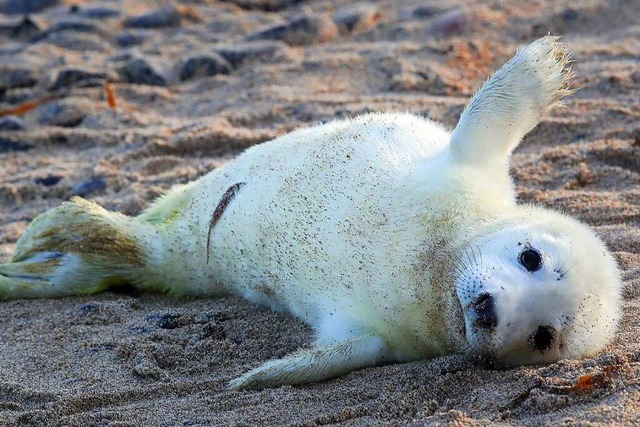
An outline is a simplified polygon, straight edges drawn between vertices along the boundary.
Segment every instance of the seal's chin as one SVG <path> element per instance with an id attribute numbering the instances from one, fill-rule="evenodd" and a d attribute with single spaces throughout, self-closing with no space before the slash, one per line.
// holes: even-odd
<path id="1" fill-rule="evenodd" d="M 475 364 L 491 369 L 504 369 L 522 365 L 545 363 L 550 363 L 561 359 L 567 355 L 565 340 L 566 332 L 558 325 L 528 321 L 523 322 L 523 319 L 501 318 L 495 308 L 496 304 L 491 296 L 480 294 L 464 311 L 465 333 L 468 346 L 468 354 Z"/>
<path id="2" fill-rule="evenodd" d="M 479 329 L 472 325 L 467 331 L 468 353 L 473 363 L 488 369 L 506 369 L 518 366 L 545 363 L 551 363 L 566 357 L 565 345 L 562 332 L 550 326 L 539 326 L 530 333 L 526 334 L 511 334 L 507 331 L 496 328 L 492 330 Z"/>

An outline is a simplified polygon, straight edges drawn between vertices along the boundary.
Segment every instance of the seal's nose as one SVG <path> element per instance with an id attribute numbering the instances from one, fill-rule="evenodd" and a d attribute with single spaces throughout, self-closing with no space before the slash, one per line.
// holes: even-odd
<path id="1" fill-rule="evenodd" d="M 556 339 L 557 334 L 555 328 L 551 326 L 547 325 L 541 325 L 529 336 L 528 343 L 531 348 L 540 352 L 543 353 L 547 351 L 552 348 Z"/>
<path id="2" fill-rule="evenodd" d="M 498 320 L 495 311 L 494 297 L 489 293 L 481 293 L 472 304 L 476 314 L 474 326 L 480 329 L 491 331 L 497 326 Z"/>

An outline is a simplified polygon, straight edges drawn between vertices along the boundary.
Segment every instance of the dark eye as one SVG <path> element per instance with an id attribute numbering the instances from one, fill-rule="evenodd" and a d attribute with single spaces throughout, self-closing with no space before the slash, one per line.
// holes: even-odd
<path id="1" fill-rule="evenodd" d="M 541 268 L 542 264 L 542 258 L 540 252 L 532 248 L 529 248 L 520 253 L 519 257 L 519 261 L 529 272 L 533 272 L 537 271 Z"/>

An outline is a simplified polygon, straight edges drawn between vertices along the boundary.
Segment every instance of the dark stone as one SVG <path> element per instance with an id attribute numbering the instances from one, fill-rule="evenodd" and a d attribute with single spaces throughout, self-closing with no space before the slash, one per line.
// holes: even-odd
<path id="1" fill-rule="evenodd" d="M 6 67 L 0 67 L 0 90 L 12 89 L 26 87 L 32 87 L 37 83 L 39 76 L 33 69 L 13 66 Z"/>
<path id="2" fill-rule="evenodd" d="M 450 36 L 463 33 L 465 31 L 469 28 L 473 20 L 472 14 L 465 8 L 457 8 L 441 14 L 433 19 L 429 28 L 430 32 L 436 34 L 444 36 Z"/>
<path id="3" fill-rule="evenodd" d="M 74 68 L 68 68 L 60 71 L 57 76 L 54 83 L 50 88 L 50 90 L 57 90 L 63 88 L 73 87 L 76 83 L 91 80 L 105 80 L 107 76 L 105 73 L 96 73 Z"/>
<path id="4" fill-rule="evenodd" d="M 168 313 L 163 315 L 158 319 L 157 326 L 162 329 L 175 329 L 179 327 L 179 316 L 174 314 Z"/>
<path id="5" fill-rule="evenodd" d="M 257 40 L 280 40 L 290 45 L 306 45 L 318 42 L 326 41 L 334 37 L 337 32 L 337 28 L 334 22 L 323 15 L 316 15 L 307 14 L 294 17 L 286 24 L 275 25 L 247 36 L 246 40 L 250 41 Z"/>
<path id="6" fill-rule="evenodd" d="M 69 21 L 64 21 L 58 22 L 46 29 L 40 32 L 30 39 L 29 42 L 34 43 L 48 38 L 53 34 L 63 32 L 86 33 L 99 35 L 101 37 L 106 37 L 107 35 L 104 30 L 97 26 L 87 22 L 83 22 L 82 20 L 71 20 Z"/>
<path id="7" fill-rule="evenodd" d="M 221 55 L 213 53 L 213 54 L 198 56 L 189 58 L 182 66 L 180 72 L 180 80 L 188 80 L 223 74 L 229 74 L 231 70 L 231 66 L 228 61 L 224 59 Z"/>
<path id="8" fill-rule="evenodd" d="M 0 5 L 0 11 L 5 14 L 26 14 L 35 13 L 49 7 L 58 5 L 60 0 L 4 0 Z"/>
<path id="9" fill-rule="evenodd" d="M 20 22 L 11 28 L 10 37 L 20 39 L 33 37 L 36 34 L 41 30 L 40 26 L 33 20 L 29 17 L 25 16 Z"/>
<path id="10" fill-rule="evenodd" d="M 97 177 L 93 177 L 89 180 L 73 186 L 72 190 L 74 194 L 83 197 L 95 192 L 105 190 L 107 187 L 106 181 L 104 177 L 99 176 Z"/>
<path id="11" fill-rule="evenodd" d="M 223 326 L 214 322 L 211 322 L 204 325 L 202 329 L 202 333 L 201 335 L 203 339 L 221 340 L 226 338 L 226 333 Z"/>
<path id="12" fill-rule="evenodd" d="M 103 19 L 115 17 L 120 16 L 121 12 L 117 9 L 105 7 L 97 6 L 95 7 L 91 7 L 83 8 L 80 12 L 80 16 L 90 19 Z"/>
<path id="13" fill-rule="evenodd" d="M 48 175 L 47 177 L 41 178 L 37 178 L 35 179 L 35 183 L 48 187 L 53 186 L 59 183 L 63 178 L 62 176 L 52 175 Z"/>
<path id="14" fill-rule="evenodd" d="M 24 122 L 20 118 L 13 116 L 8 116 L 0 118 L 0 131 L 20 131 L 25 129 Z"/>
<path id="15" fill-rule="evenodd" d="M 91 33 L 105 35 L 105 32 L 99 27 L 91 23 L 80 20 L 70 20 L 68 21 L 61 21 L 56 23 L 47 29 L 46 31 L 50 33 L 62 31 L 71 31 L 87 33 Z"/>
<path id="16" fill-rule="evenodd" d="M 125 48 L 138 45 L 143 43 L 150 37 L 149 33 L 143 30 L 133 30 L 124 32 L 118 35 L 115 40 L 115 44 L 119 47 Z"/>
<path id="17" fill-rule="evenodd" d="M 166 86 L 166 82 L 164 78 L 153 69 L 144 59 L 134 58 L 129 60 L 121 67 L 117 70 L 121 82 L 139 84 L 162 86 Z"/>
<path id="18" fill-rule="evenodd" d="M 85 34 L 69 32 L 60 32 L 62 33 L 57 33 L 47 38 L 44 42 L 69 50 L 79 52 L 93 51 L 100 52 L 107 51 L 109 48 L 109 44 L 103 39 L 100 36 L 92 34 Z"/>
<path id="19" fill-rule="evenodd" d="M 377 7 L 372 5 L 357 4 L 339 9 L 333 16 L 334 21 L 343 32 L 350 32 L 356 29 L 363 30 L 372 26 L 378 21 L 381 15 Z"/>
<path id="20" fill-rule="evenodd" d="M 29 150 L 34 147 L 21 141 L 16 141 L 8 138 L 4 138 L 0 137 L 0 153 L 11 152 L 21 151 L 25 151 Z"/>
<path id="21" fill-rule="evenodd" d="M 236 5 L 246 10 L 258 10 L 272 12 L 280 11 L 288 7 L 299 4 L 304 0 L 222 0 L 220 1 L 231 3 Z"/>
<path id="22" fill-rule="evenodd" d="M 432 5 L 422 5 L 415 8 L 412 12 L 412 16 L 416 18 L 428 18 L 432 17 L 441 12 L 441 9 L 436 8 Z"/>
<path id="23" fill-rule="evenodd" d="M 570 7 L 568 7 L 563 10 L 560 15 L 562 19 L 566 22 L 571 22 L 575 21 L 579 18 L 580 14 L 578 11 Z"/>
<path id="24" fill-rule="evenodd" d="M 80 10 L 80 6 L 75 4 L 69 8 L 69 13 L 73 14 L 77 14 Z"/>
<path id="25" fill-rule="evenodd" d="M 39 106 L 36 110 L 37 119 L 39 124 L 51 126 L 74 127 L 78 125 L 86 115 L 89 112 L 83 107 L 87 107 L 85 103 L 79 103 L 71 100 L 63 100 L 55 101 Z"/>
<path id="26" fill-rule="evenodd" d="M 123 25 L 128 28 L 158 28 L 179 26 L 181 22 L 181 16 L 174 7 L 164 7 L 145 14 L 140 15 L 126 19 Z"/>
<path id="27" fill-rule="evenodd" d="M 267 41 L 261 41 L 263 42 L 241 43 L 216 49 L 217 52 L 235 68 L 237 68 L 246 62 L 257 61 L 266 62 L 285 55 L 288 49 L 287 45 L 281 42 Z"/>
<path id="28" fill-rule="evenodd" d="M 181 326 L 180 321 L 181 316 L 178 314 L 169 312 L 165 313 L 153 312 L 146 316 L 145 315 L 145 320 L 149 322 L 153 323 L 158 327 L 162 329 L 175 329 Z"/>
<path id="29" fill-rule="evenodd" d="M 86 302 L 88 303 L 81 304 L 76 307 L 76 309 L 77 313 L 83 316 L 91 315 L 99 312 L 101 307 L 97 302 Z"/>

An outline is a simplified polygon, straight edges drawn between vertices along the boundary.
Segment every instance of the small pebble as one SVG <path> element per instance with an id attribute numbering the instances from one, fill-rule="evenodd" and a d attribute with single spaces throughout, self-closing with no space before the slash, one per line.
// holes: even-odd
<path id="1" fill-rule="evenodd" d="M 430 32 L 445 36 L 449 36 L 462 33 L 471 25 L 473 17 L 470 12 L 465 8 L 457 8 L 440 15 L 434 18 L 429 28 Z"/>
<path id="2" fill-rule="evenodd" d="M 90 110 L 88 103 L 89 101 L 78 99 L 62 99 L 44 104 L 38 107 L 35 111 L 38 123 L 42 125 L 49 126 L 74 127 L 78 125 Z"/>
<path id="3" fill-rule="evenodd" d="M 290 49 L 285 43 L 277 41 L 258 41 L 247 43 L 240 43 L 216 49 L 216 52 L 229 62 L 235 69 L 247 62 L 256 61 L 267 62 L 287 56 Z"/>
<path id="4" fill-rule="evenodd" d="M 222 340 L 226 338 L 226 333 L 223 326 L 214 322 L 209 322 L 203 326 L 201 336 L 204 339 Z"/>
<path id="5" fill-rule="evenodd" d="M 17 39 L 30 38 L 41 31 L 41 29 L 37 22 L 36 22 L 28 16 L 25 16 L 19 23 L 14 26 L 10 33 L 10 36 Z"/>
<path id="6" fill-rule="evenodd" d="M 51 44 L 58 47 L 72 51 L 81 52 L 91 51 L 102 52 L 109 49 L 108 43 L 99 35 L 79 32 L 70 30 L 66 31 L 61 31 L 50 33 L 45 37 L 37 37 L 37 42 Z"/>
<path id="7" fill-rule="evenodd" d="M 119 47 L 125 48 L 135 46 L 143 43 L 150 38 L 149 32 L 145 30 L 133 30 L 129 31 L 126 31 L 118 35 L 115 40 L 115 44 Z"/>
<path id="8" fill-rule="evenodd" d="M 334 22 L 325 15 L 316 15 L 307 14 L 294 17 L 287 23 L 270 27 L 247 36 L 246 40 L 250 41 L 255 40 L 280 40 L 290 45 L 299 46 L 328 41 L 336 37 L 338 29 Z"/>
<path id="9" fill-rule="evenodd" d="M 164 313 L 153 312 L 146 316 L 145 315 L 145 320 L 153 323 L 157 326 L 162 329 L 177 329 L 180 325 L 180 316 L 179 314 L 168 312 Z"/>
<path id="10" fill-rule="evenodd" d="M 97 6 L 93 7 L 82 8 L 79 13 L 80 16 L 90 19 L 105 19 L 120 16 L 121 14 L 120 10 L 113 8 Z"/>
<path id="11" fill-rule="evenodd" d="M 35 85 L 39 79 L 39 74 L 32 68 L 21 67 L 8 65 L 9 66 L 0 66 L 0 90 L 12 89 L 26 87 L 30 87 Z"/>
<path id="12" fill-rule="evenodd" d="M 76 312 L 81 315 L 84 316 L 91 315 L 99 312 L 101 307 L 97 302 L 88 302 L 78 305 L 76 308 Z"/>
<path id="13" fill-rule="evenodd" d="M 96 80 L 101 81 L 106 79 L 106 73 L 100 73 L 92 72 L 76 68 L 67 68 L 58 72 L 58 74 L 53 84 L 50 88 L 50 90 L 57 90 L 63 88 L 73 87 L 76 83 L 91 80 Z M 100 85 L 102 82 L 98 82 Z"/>
<path id="14" fill-rule="evenodd" d="M 359 4 L 355 4 L 340 9 L 334 14 L 333 18 L 342 33 L 351 32 L 355 30 L 362 31 L 375 25 L 379 21 L 381 14 L 378 8 L 373 5 Z"/>
<path id="15" fill-rule="evenodd" d="M 63 178 L 62 176 L 54 175 L 49 175 L 43 178 L 37 178 L 35 179 L 35 183 L 48 187 L 53 186 L 59 183 Z"/>
<path id="16" fill-rule="evenodd" d="M 174 329 L 178 328 L 179 324 L 178 322 L 179 318 L 179 316 L 172 314 L 164 314 L 158 319 L 157 326 L 162 329 Z"/>
<path id="17" fill-rule="evenodd" d="M 92 178 L 89 180 L 73 186 L 72 190 L 73 194 L 79 196 L 84 197 L 92 193 L 106 189 L 107 187 L 106 181 L 104 177 L 98 176 Z"/>
<path id="18" fill-rule="evenodd" d="M 8 116 L 0 118 L 0 131 L 20 131 L 25 129 L 24 122 L 19 117 L 11 116 Z"/>
<path id="19" fill-rule="evenodd" d="M 133 58 L 129 60 L 121 67 L 117 70 L 121 82 L 160 86 L 166 86 L 166 80 L 150 66 L 145 60 L 138 58 Z"/>
<path id="20" fill-rule="evenodd" d="M 0 3 L 0 11 L 5 14 L 26 14 L 35 13 L 49 7 L 55 6 L 59 4 L 59 0 L 5 0 Z"/>
<path id="21" fill-rule="evenodd" d="M 213 53 L 213 54 L 197 56 L 189 58 L 183 65 L 180 72 L 180 79 L 184 81 L 194 79 L 212 76 L 220 74 L 229 74 L 231 70 L 231 66 L 228 61 L 224 59 L 221 55 Z"/>
<path id="22" fill-rule="evenodd" d="M 258 10 L 270 12 L 275 12 L 280 11 L 290 6 L 296 5 L 302 1 L 300 0 L 221 0 L 223 1 L 235 4 L 235 5 L 246 10 Z"/>
<path id="23" fill-rule="evenodd" d="M 575 21 L 579 18 L 580 14 L 576 9 L 570 7 L 566 7 L 560 14 L 560 17 L 566 22 L 571 22 Z"/>
<path id="24" fill-rule="evenodd" d="M 174 7 L 164 7 L 147 13 L 126 19 L 123 25 L 127 28 L 158 28 L 179 26 L 181 22 L 181 16 Z"/>
<path id="25" fill-rule="evenodd" d="M 21 141 L 17 141 L 7 138 L 0 137 L 0 153 L 10 152 L 25 151 L 29 150 L 34 147 L 30 145 Z"/>
<path id="26" fill-rule="evenodd" d="M 439 13 L 441 13 L 441 9 L 436 8 L 432 5 L 420 5 L 411 12 L 412 16 L 416 18 L 429 18 L 434 16 Z"/>
<path id="27" fill-rule="evenodd" d="M 104 37 L 107 35 L 101 28 L 91 23 L 85 22 L 81 20 L 71 20 L 67 21 L 60 21 L 45 29 L 30 39 L 31 44 L 47 38 L 53 34 L 62 32 L 85 33 L 98 35 Z"/>

